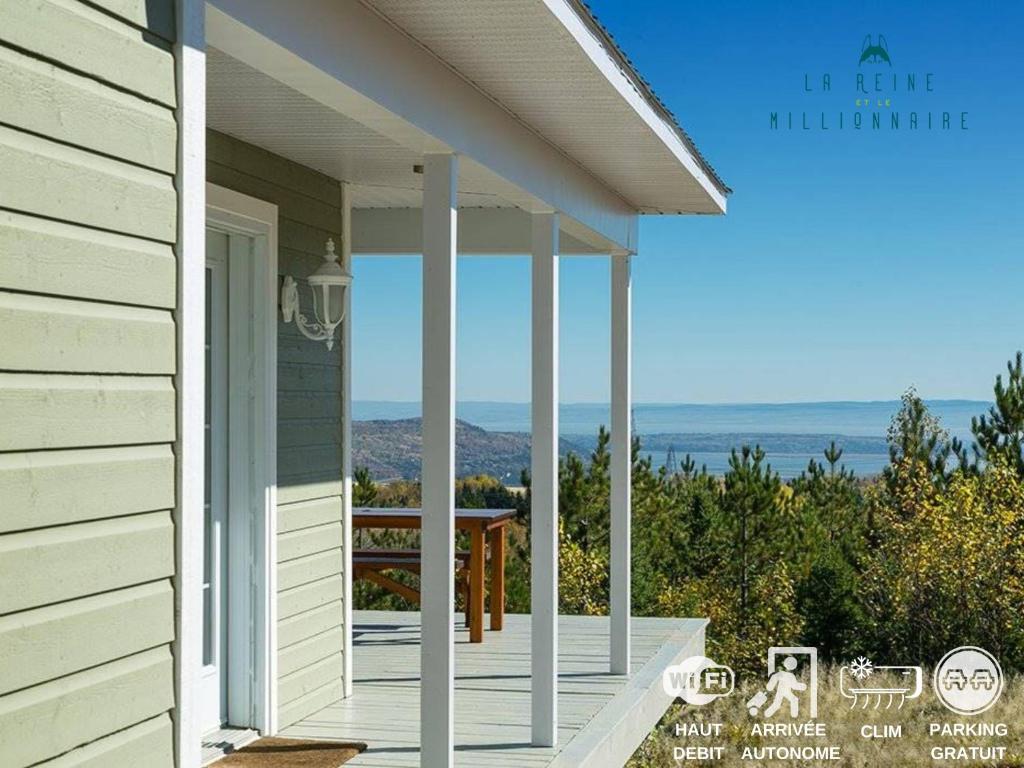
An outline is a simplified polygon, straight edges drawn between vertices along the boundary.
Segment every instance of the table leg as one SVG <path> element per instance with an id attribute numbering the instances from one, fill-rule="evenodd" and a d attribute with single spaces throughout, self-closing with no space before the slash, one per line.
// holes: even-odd
<path id="1" fill-rule="evenodd" d="M 503 628 L 503 620 L 505 608 L 505 526 L 499 526 L 489 531 L 489 540 L 491 559 L 491 583 L 489 599 L 490 605 L 490 630 L 500 632 Z"/>
<path id="2" fill-rule="evenodd" d="M 471 542 L 470 553 L 471 604 L 470 609 L 470 642 L 479 643 L 483 641 L 483 624 L 485 593 L 484 586 L 485 554 L 485 541 L 483 527 L 477 524 L 470 531 Z"/>

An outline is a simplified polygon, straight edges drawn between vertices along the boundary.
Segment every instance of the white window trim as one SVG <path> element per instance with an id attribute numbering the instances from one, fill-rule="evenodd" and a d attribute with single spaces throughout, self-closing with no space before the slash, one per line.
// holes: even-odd
<path id="1" fill-rule="evenodd" d="M 228 529 L 231 540 L 241 535 L 243 546 L 252 546 L 251 582 L 229 585 L 229 602 L 241 611 L 231 622 L 233 626 L 252 626 L 252 643 L 238 644 L 237 634 L 229 640 L 228 684 L 229 712 L 251 712 L 251 722 L 241 722 L 244 717 L 233 716 L 231 725 L 247 725 L 268 736 L 276 733 L 278 726 L 277 696 L 276 503 L 277 409 L 276 405 L 277 375 L 278 212 L 276 205 L 208 183 L 206 187 L 206 222 L 217 228 L 253 237 L 255 245 L 254 256 L 252 318 L 257 355 L 253 373 L 252 406 L 253 420 L 247 443 L 238 451 L 233 451 L 229 460 L 233 467 L 244 461 L 251 461 L 253 492 L 262 496 L 254 505 L 262 510 L 249 530 Z M 245 696 L 249 701 L 232 700 L 237 695 Z"/>
<path id="2" fill-rule="evenodd" d="M 176 240 L 177 280 L 176 324 L 178 355 L 175 381 L 177 418 L 175 448 L 176 464 L 176 505 L 174 511 L 176 545 L 175 592 L 176 636 L 173 645 L 175 684 L 174 732 L 175 764 L 181 768 L 198 768 L 201 763 L 201 727 L 198 701 L 202 663 L 203 606 L 201 593 L 203 568 L 205 313 L 205 147 L 206 113 L 205 2 L 201 0 L 180 0 L 176 5 L 177 39 L 174 49 L 178 102 L 176 114 L 179 135 L 177 153 L 178 228 Z"/>

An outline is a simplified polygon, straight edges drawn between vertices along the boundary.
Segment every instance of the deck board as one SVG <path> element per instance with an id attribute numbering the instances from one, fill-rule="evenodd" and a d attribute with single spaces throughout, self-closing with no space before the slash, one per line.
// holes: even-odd
<path id="1" fill-rule="evenodd" d="M 649 720 L 652 704 L 661 711 L 660 668 L 703 650 L 704 619 L 634 618 L 632 673 L 630 678 L 608 674 L 609 626 L 607 617 L 561 616 L 559 622 L 559 747 L 541 748 L 530 746 L 530 620 L 528 615 L 507 615 L 503 632 L 486 632 L 483 644 L 469 644 L 467 631 L 460 622 L 456 630 L 455 763 L 460 768 L 491 766 L 545 768 L 555 763 L 562 752 L 578 755 L 595 752 L 589 746 L 608 736 L 605 725 L 587 728 L 597 717 L 622 723 L 615 728 L 649 728 L 651 724 L 626 716 L 631 708 L 644 709 Z M 355 768 L 402 768 L 419 765 L 419 612 L 356 611 L 355 615 L 354 696 L 330 705 L 283 731 L 282 736 L 367 742 L 369 749 L 347 764 Z M 621 765 L 621 760 L 604 764 L 598 756 L 586 765 Z"/>

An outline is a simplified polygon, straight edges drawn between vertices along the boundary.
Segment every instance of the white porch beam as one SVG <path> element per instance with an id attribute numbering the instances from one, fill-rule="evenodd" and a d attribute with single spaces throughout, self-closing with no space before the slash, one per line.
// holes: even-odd
<path id="1" fill-rule="evenodd" d="M 558 613 L 558 348 L 559 319 L 558 302 L 558 246 L 559 216 L 555 213 L 534 213 L 532 217 L 532 394 L 531 503 L 531 655 L 532 743 L 537 746 L 556 746 L 558 727 L 557 701 Z"/>
<path id="2" fill-rule="evenodd" d="M 611 258 L 611 457 L 610 479 L 611 483 L 610 663 L 610 671 L 614 674 L 630 674 L 631 552 L 631 288 L 631 258 L 628 254 L 612 253 Z"/>
<path id="3" fill-rule="evenodd" d="M 531 214 L 517 208 L 465 208 L 459 211 L 457 245 L 459 254 L 488 255 L 523 255 L 531 253 L 532 243 Z M 422 253 L 422 213 L 420 208 L 357 208 L 352 211 L 354 225 L 353 240 L 353 253 L 360 255 L 397 255 Z M 609 250 L 593 247 L 561 229 L 557 251 L 562 255 L 606 255 Z"/>
<path id="4" fill-rule="evenodd" d="M 453 765 L 454 677 L 454 561 L 455 397 L 455 304 L 456 298 L 457 158 L 450 154 L 426 155 L 424 165 L 423 245 L 422 475 L 421 676 L 421 765 L 425 768 L 449 768 Z"/>
<path id="5" fill-rule="evenodd" d="M 574 236 L 585 238 L 591 235 L 592 245 L 633 249 L 637 236 L 636 210 L 621 196 L 526 125 L 432 53 L 362 3 L 331 0 L 304 0 L 298 13 L 294 5 L 273 0 L 211 0 L 207 14 L 209 44 L 286 85 L 346 115 L 416 153 L 457 152 L 462 157 L 462 177 L 528 211 L 561 210 L 567 228 L 577 226 Z"/>

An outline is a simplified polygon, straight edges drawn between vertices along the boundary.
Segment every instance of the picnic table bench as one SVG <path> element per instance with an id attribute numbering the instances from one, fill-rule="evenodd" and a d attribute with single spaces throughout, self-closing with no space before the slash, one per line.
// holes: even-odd
<path id="1" fill-rule="evenodd" d="M 511 509 L 460 509 L 455 509 L 455 527 L 470 534 L 470 546 L 468 560 L 467 600 L 470 641 L 476 643 L 482 642 L 485 599 L 485 564 L 489 550 L 491 565 L 490 602 L 490 630 L 499 631 L 503 628 L 504 605 L 505 529 L 517 513 Z M 418 508 L 386 508 L 354 507 L 353 512 L 353 529 L 420 529 L 422 525 L 422 510 Z M 381 574 L 384 563 L 372 563 L 366 559 L 357 570 L 355 551 L 353 557 L 353 577 L 362 576 L 381 585 L 381 577 L 408 591 L 407 597 L 414 602 L 419 602 L 419 593 L 403 584 Z M 392 569 L 410 571 L 421 566 L 418 550 L 411 550 L 414 554 L 402 556 L 394 554 L 397 550 L 387 550 L 391 555 Z M 378 557 L 373 550 L 359 550 L 359 556 L 365 558 Z"/>
<path id="2" fill-rule="evenodd" d="M 354 578 L 366 580 L 392 592 L 415 604 L 420 604 L 420 592 L 412 587 L 388 576 L 384 572 L 390 570 L 399 570 L 416 574 L 420 574 L 422 562 L 420 550 L 410 549 L 399 550 L 378 548 L 354 549 L 352 560 Z M 471 589 L 470 570 L 470 551 L 460 549 L 456 554 L 455 578 L 464 596 L 466 624 L 470 624 Z"/>

